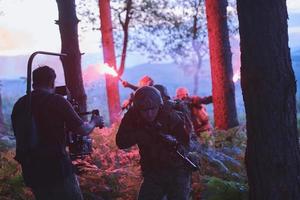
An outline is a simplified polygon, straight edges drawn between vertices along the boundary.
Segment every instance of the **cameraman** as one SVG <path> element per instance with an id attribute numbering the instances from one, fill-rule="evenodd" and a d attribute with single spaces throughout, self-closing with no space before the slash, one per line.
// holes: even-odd
<path id="1" fill-rule="evenodd" d="M 202 104 L 209 104 L 213 102 L 212 96 L 203 97 L 195 96 L 189 96 L 189 93 L 187 88 L 183 87 L 180 87 L 176 89 L 176 96 L 175 101 L 176 101 L 181 104 L 189 115 L 193 124 L 194 130 L 197 135 L 200 136 L 202 132 L 206 132 L 211 135 L 211 130 L 212 128 L 210 124 L 208 114 L 207 114 L 205 106 Z"/>
<path id="2" fill-rule="evenodd" d="M 31 188 L 37 200 L 51 200 L 83 200 L 77 179 L 73 171 L 73 167 L 69 156 L 66 150 L 66 139 L 65 126 L 77 134 L 88 135 L 96 127 L 103 127 L 103 121 L 102 117 L 94 115 L 89 123 L 85 123 L 74 110 L 71 104 L 62 96 L 54 93 L 55 89 L 54 84 L 56 76 L 55 71 L 51 68 L 47 66 L 43 66 L 33 70 L 33 88 L 31 104 L 32 122 L 33 125 L 29 124 L 28 119 L 24 118 L 24 113 L 28 112 L 28 95 L 22 97 L 15 103 L 12 114 L 12 124 L 17 143 L 16 150 L 16 155 L 15 159 L 22 165 L 22 174 L 26 185 Z M 34 142 L 35 137 L 35 144 L 29 144 Z"/>

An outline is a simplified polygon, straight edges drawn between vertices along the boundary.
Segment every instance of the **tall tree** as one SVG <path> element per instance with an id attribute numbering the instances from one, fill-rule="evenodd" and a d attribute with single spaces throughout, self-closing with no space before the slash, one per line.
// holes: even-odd
<path id="1" fill-rule="evenodd" d="M 132 0 L 125 0 L 124 5 L 121 9 L 115 10 L 117 12 L 120 25 L 121 25 L 123 34 L 122 50 L 121 57 L 120 66 L 118 70 L 118 74 L 121 76 L 124 72 L 125 68 L 125 63 L 126 59 L 128 42 L 129 38 L 129 26 L 132 16 L 133 12 L 132 8 L 132 4 L 133 4 Z M 125 15 L 125 17 L 122 17 L 122 15 Z"/>
<path id="2" fill-rule="evenodd" d="M 131 34 L 133 38 L 131 38 L 131 45 L 143 52 L 147 52 L 147 54 L 151 60 L 158 60 L 171 59 L 188 74 L 193 74 L 194 84 L 193 94 L 197 94 L 199 89 L 200 70 L 202 66 L 203 57 L 207 54 L 207 41 L 206 20 L 204 2 L 203 0 L 182 0 L 170 1 L 149 0 L 134 4 L 134 13 L 132 21 L 133 24 L 138 24 L 137 28 L 131 28 Z"/>
<path id="3" fill-rule="evenodd" d="M 202 17 L 205 16 L 201 13 L 204 13 L 204 6 L 202 6 L 202 4 L 203 0 L 195 0 L 194 3 L 195 15 L 194 13 L 193 19 L 192 38 L 193 38 L 192 42 L 192 46 L 195 53 L 196 54 L 197 62 L 195 66 L 194 79 L 194 89 L 193 93 L 196 95 L 198 93 L 199 85 L 199 78 L 200 70 L 202 66 L 203 57 L 207 54 L 207 44 L 206 39 L 207 33 L 205 30 L 204 35 L 202 31 L 202 37 L 203 37 L 200 41 L 202 42 L 197 41 L 197 40 L 200 36 L 199 29 L 207 28 L 202 26 L 199 27 L 199 22 L 197 22 L 204 19 L 201 19 L 201 15 Z"/>
<path id="4" fill-rule="evenodd" d="M 132 0 L 111 0 L 110 2 L 114 6 L 111 6 L 112 14 L 112 18 L 114 41 L 118 40 L 114 44 L 116 49 L 120 49 L 120 63 L 119 67 L 117 71 L 120 77 L 122 75 L 125 69 L 126 57 L 128 48 L 129 38 L 129 27 L 131 22 L 133 11 Z M 78 0 L 78 13 L 83 21 L 83 25 L 81 28 L 83 33 L 88 30 L 95 30 L 99 31 L 100 30 L 99 26 L 100 22 L 99 9 L 96 11 L 94 11 L 90 8 L 96 6 L 97 2 L 94 0 Z M 118 58 L 118 52 L 116 56 Z"/>
<path id="5" fill-rule="evenodd" d="M 5 131 L 4 116 L 3 117 L 2 107 L 2 103 L 1 92 L 0 95 L 0 133 L 4 133 Z"/>
<path id="6" fill-rule="evenodd" d="M 79 47 L 78 36 L 78 23 L 79 21 L 76 15 L 76 9 L 75 0 L 56 0 L 58 8 L 59 18 L 56 22 L 59 26 L 60 33 L 61 39 L 61 52 L 67 54 L 67 57 L 61 57 L 62 62 L 64 70 L 66 84 L 71 93 L 72 97 L 79 103 L 79 108 L 82 112 L 86 110 L 86 99 L 87 99 L 84 88 L 82 76 L 81 63 L 81 55 Z"/>
<path id="7" fill-rule="evenodd" d="M 247 127 L 247 133 L 246 164 L 250 190 L 250 200 L 280 200 L 285 199 L 292 200 L 296 200 L 300 199 L 300 154 L 296 118 L 296 85 L 294 73 L 291 65 L 290 50 L 288 46 L 288 40 L 287 21 L 288 17 L 286 4 L 286 0 L 237 0 L 239 24 L 241 53 L 241 81 L 246 113 Z"/>
<path id="8" fill-rule="evenodd" d="M 114 44 L 112 25 L 111 16 L 110 0 L 99 0 L 100 19 L 101 23 L 102 43 L 104 59 L 104 62 L 111 66 L 117 71 Z M 118 82 L 118 78 L 107 74 L 105 75 L 106 81 L 106 89 L 107 95 L 110 120 L 111 123 L 116 122 L 118 119 L 118 114 L 121 110 L 119 93 Z"/>
<path id="9" fill-rule="evenodd" d="M 235 90 L 233 80 L 232 81 L 233 75 L 232 63 L 231 59 L 232 55 L 230 49 L 229 34 L 227 22 L 227 14 L 226 10 L 227 4 L 227 0 L 206 0 L 207 26 L 208 24 L 209 49 L 211 66 L 212 86 L 214 113 L 215 126 L 220 129 L 228 129 L 238 125 L 237 115 L 235 101 Z"/>
<path id="10" fill-rule="evenodd" d="M 208 45 L 206 19 L 205 4 L 203 0 L 179 0 L 171 1 L 149 0 L 142 1 L 122 0 L 111 0 L 113 25 L 115 45 L 117 51 L 117 55 L 122 55 L 122 60 L 124 58 L 124 50 L 132 51 L 138 51 L 142 54 L 146 54 L 149 58 L 149 60 L 156 61 L 171 59 L 188 74 L 193 74 L 194 84 L 193 94 L 198 94 L 199 89 L 199 80 L 201 77 L 200 70 L 203 65 L 203 58 L 208 54 Z M 87 27 L 91 24 L 99 24 L 94 13 L 87 9 L 91 7 L 86 1 L 79 1 L 80 5 L 79 13 L 87 23 Z M 236 29 L 234 25 L 232 26 L 232 19 L 238 18 L 230 14 L 230 28 Z M 122 61 L 119 68 L 122 69 Z"/>

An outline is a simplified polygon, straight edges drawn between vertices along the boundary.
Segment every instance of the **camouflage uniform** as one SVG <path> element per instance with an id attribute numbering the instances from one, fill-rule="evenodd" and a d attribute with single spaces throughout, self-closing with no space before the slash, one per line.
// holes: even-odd
<path id="1" fill-rule="evenodd" d="M 211 126 L 209 122 L 208 113 L 207 115 L 206 110 L 203 104 L 209 104 L 213 102 L 212 97 L 212 96 L 203 97 L 195 96 L 190 96 L 189 97 L 187 88 L 183 87 L 180 87 L 176 89 L 176 100 L 175 100 L 178 104 L 181 110 L 184 110 L 190 117 L 193 124 L 194 130 L 197 135 L 200 136 L 200 133 L 205 131 L 209 131 L 211 130 Z"/>
<path id="2" fill-rule="evenodd" d="M 138 99 L 141 102 L 134 101 L 134 106 L 127 112 L 121 122 L 116 138 L 116 142 L 119 148 L 123 149 L 128 148 L 136 144 L 138 145 L 141 158 L 140 163 L 144 179 L 141 186 L 138 199 L 143 200 L 160 200 L 166 195 L 169 200 L 185 200 L 189 199 L 191 175 L 191 171 L 186 166 L 184 162 L 170 149 L 168 145 L 161 140 L 160 134 L 167 134 L 173 136 L 184 147 L 188 147 L 190 140 L 190 132 L 186 128 L 182 116 L 175 110 L 168 106 L 163 105 L 162 100 L 158 91 L 153 92 L 154 88 L 146 86 L 146 94 L 143 97 L 139 98 L 143 92 L 139 92 L 139 90 L 143 90 L 144 86 L 136 92 L 134 100 Z M 156 119 L 150 123 L 141 118 L 139 109 L 146 109 L 155 106 L 160 106 Z M 152 102 L 156 100 L 156 104 Z M 140 103 L 140 106 L 136 105 Z"/>

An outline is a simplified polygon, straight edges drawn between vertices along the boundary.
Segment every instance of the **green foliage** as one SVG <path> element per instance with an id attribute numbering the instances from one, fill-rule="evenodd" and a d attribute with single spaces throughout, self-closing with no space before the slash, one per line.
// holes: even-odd
<path id="1" fill-rule="evenodd" d="M 246 129 L 245 125 L 242 125 L 235 127 L 228 130 L 218 130 L 216 129 L 211 132 L 206 131 L 201 133 L 200 132 L 199 140 L 201 144 L 209 147 L 213 147 L 219 149 L 225 147 L 237 147 L 243 149 L 241 150 L 245 150 L 246 146 L 247 135 L 246 134 Z"/>
<path id="2" fill-rule="evenodd" d="M 139 154 L 137 146 L 127 150 L 119 150 L 115 143 L 115 137 L 119 124 L 115 124 L 109 128 L 97 129 L 92 133 L 93 145 L 94 150 L 91 156 L 80 161 L 86 163 L 83 168 L 83 172 L 79 177 L 80 184 L 85 200 L 91 200 L 116 199 L 121 200 L 136 199 L 142 178 L 139 163 Z M 215 153 L 223 147 L 230 146 L 236 147 L 235 145 L 243 146 L 245 137 L 243 135 L 245 132 L 244 128 L 237 128 L 225 132 L 217 131 L 212 135 L 203 134 L 203 137 L 210 141 L 214 142 L 212 145 L 218 144 L 219 148 L 212 149 L 212 154 L 208 153 L 206 156 L 199 154 L 201 158 L 207 157 L 206 161 L 202 162 L 201 171 L 193 173 L 192 190 L 192 199 L 199 199 L 205 196 L 207 200 L 229 199 L 233 200 L 238 199 L 244 200 L 247 192 L 244 175 L 244 167 L 240 164 L 244 161 L 242 159 L 234 162 L 230 161 L 235 157 L 227 153 L 230 157 L 224 159 Z M 32 200 L 33 196 L 29 189 L 25 187 L 21 175 L 20 167 L 13 158 L 14 154 L 14 149 L 0 153 L 0 199 L 14 199 L 18 200 L 25 199 Z M 224 171 L 220 166 L 224 166 L 229 171 Z M 231 175 L 236 174 L 239 178 Z M 215 134 L 220 133 L 220 135 Z"/>
<path id="3" fill-rule="evenodd" d="M 21 172 L 20 167 L 17 163 L 13 158 L 14 154 L 14 150 L 10 150 L 10 151 L 1 152 L 0 155 L 0 199 L 6 200 L 22 200 L 26 199 L 29 200 L 33 199 L 33 195 L 29 189 L 25 187 L 23 179 L 21 175 Z"/>
<path id="4" fill-rule="evenodd" d="M 213 130 L 213 134 L 206 132 L 202 133 L 197 139 L 202 144 L 200 150 L 192 153 L 200 155 L 200 162 L 201 166 L 199 172 L 193 174 L 192 195 L 194 199 L 216 200 L 231 199 L 246 199 L 247 194 L 247 190 L 245 190 L 247 183 L 246 173 L 244 163 L 244 157 L 246 141 L 246 131 L 245 126 L 239 126 L 226 131 L 218 130 Z"/>
<path id="5" fill-rule="evenodd" d="M 243 125 L 242 125 L 230 129 L 226 131 L 222 130 L 215 130 L 213 135 L 214 135 L 215 144 L 214 142 L 215 147 L 219 148 L 224 147 L 231 147 L 236 146 L 241 148 L 244 150 L 246 147 L 246 142 L 247 138 L 246 131 L 246 127 Z"/>
<path id="6" fill-rule="evenodd" d="M 232 181 L 227 181 L 214 177 L 208 177 L 204 179 L 204 182 L 206 189 L 203 194 L 203 199 L 206 200 L 247 200 L 248 193 L 248 189 L 246 184 Z"/>
<path id="7" fill-rule="evenodd" d="M 81 188 L 86 199 L 94 199 L 93 196 L 100 196 L 106 199 L 133 199 L 136 197 L 141 179 L 139 163 L 139 154 L 137 148 L 134 147 L 127 151 L 119 150 L 115 143 L 115 137 L 119 124 L 113 124 L 111 128 L 96 129 L 92 135 L 94 150 L 90 158 L 84 160 L 95 167 L 93 168 L 86 168 L 84 172 L 80 177 Z"/>
<path id="8" fill-rule="evenodd" d="M 201 132 L 199 137 L 202 144 L 208 146 L 214 146 L 215 142 L 215 138 L 213 134 L 209 131 L 203 131 L 205 132 Z"/>

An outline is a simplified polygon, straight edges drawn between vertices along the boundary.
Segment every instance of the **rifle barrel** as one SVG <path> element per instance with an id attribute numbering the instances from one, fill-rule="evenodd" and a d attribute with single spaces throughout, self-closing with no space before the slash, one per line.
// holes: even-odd
<path id="1" fill-rule="evenodd" d="M 198 170 L 198 166 L 197 166 L 187 157 L 182 154 L 177 150 L 176 151 L 176 152 L 181 158 L 185 160 L 188 165 L 194 170 Z"/>

